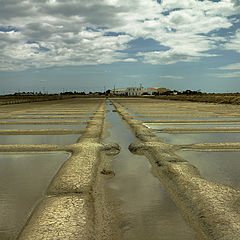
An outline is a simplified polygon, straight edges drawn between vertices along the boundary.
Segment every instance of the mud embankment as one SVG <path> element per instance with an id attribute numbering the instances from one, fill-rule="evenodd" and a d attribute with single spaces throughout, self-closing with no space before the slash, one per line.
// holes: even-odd
<path id="1" fill-rule="evenodd" d="M 105 102 L 102 102 L 92 119 L 90 120 L 86 129 L 76 144 L 61 147 L 57 147 L 57 150 L 71 151 L 72 155 L 60 169 L 52 181 L 47 191 L 45 196 L 35 210 L 18 238 L 20 240 L 36 239 L 34 240 L 51 239 L 99 239 L 96 233 L 96 218 L 97 218 L 95 206 L 98 201 L 96 195 L 93 191 L 95 185 L 102 154 L 116 154 L 119 150 L 118 145 L 114 144 L 105 144 L 101 142 L 105 118 Z M 107 224 L 102 221 L 102 225 Z M 49 150 L 50 146 L 45 148 Z"/>
<path id="2" fill-rule="evenodd" d="M 227 240 L 231 239 L 238 240 L 240 235 L 240 190 L 218 183 L 213 182 L 205 179 L 201 176 L 197 168 L 184 159 L 178 156 L 175 152 L 180 149 L 187 148 L 187 146 L 175 146 L 165 143 L 159 138 L 149 129 L 143 125 L 141 121 L 135 120 L 125 107 L 116 100 L 112 101 L 118 112 L 126 121 L 135 135 L 138 139 L 137 143 L 131 144 L 129 148 L 133 153 L 146 155 L 153 167 L 153 171 L 159 179 L 165 186 L 171 195 L 172 198 L 181 211 L 186 220 L 198 234 L 199 239 L 222 239 Z M 216 144 L 204 145 L 199 144 L 191 147 L 199 149 L 213 146 L 220 147 Z M 226 144 L 221 144 L 222 148 L 238 148 L 239 144 Z"/>
<path id="3" fill-rule="evenodd" d="M 21 240 L 64 239 L 97 239 L 112 239 L 111 236 L 111 217 L 107 219 L 103 217 L 107 208 L 105 200 L 103 190 L 100 186 L 99 179 L 100 171 L 103 165 L 102 163 L 108 155 L 113 155 L 119 153 L 119 145 L 112 143 L 105 144 L 103 140 L 105 132 L 105 122 L 106 104 L 104 99 L 72 99 L 63 101 L 52 101 L 49 104 L 43 103 L 21 104 L 21 110 L 18 105 L 1 106 L 1 124 L 8 125 L 17 124 L 40 125 L 49 124 L 87 124 L 86 129 L 81 130 L 59 129 L 17 129 L 0 130 L 2 135 L 54 135 L 77 134 L 81 134 L 76 144 L 69 145 L 39 144 L 28 144 L 0 145 L 0 152 L 12 152 L 16 153 L 29 152 L 34 153 L 63 151 L 71 153 L 71 157 L 64 163 L 52 180 L 45 194 L 33 211 L 29 219 L 25 225 L 17 239 Z M 77 121 L 75 116 L 76 112 L 87 115 L 87 121 Z M 100 232 L 110 233 L 103 238 Z M 68 120 L 63 121 L 57 121 L 63 118 Z M 42 111 L 45 116 L 39 116 Z M 61 116 L 52 116 L 53 113 Z M 42 117 L 44 121 L 40 121 Z"/>

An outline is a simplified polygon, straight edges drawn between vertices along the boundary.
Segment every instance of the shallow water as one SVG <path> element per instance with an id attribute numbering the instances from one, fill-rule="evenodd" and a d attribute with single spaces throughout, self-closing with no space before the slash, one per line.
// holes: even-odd
<path id="1" fill-rule="evenodd" d="M 39 124 L 41 125 L 36 124 L 30 125 L 32 124 L 25 124 L 27 125 L 19 124 L 21 125 L 7 124 L 0 124 L 0 129 L 76 129 L 82 129 L 86 128 L 87 125 L 61 125 L 55 124 L 45 125 Z"/>
<path id="2" fill-rule="evenodd" d="M 88 115 L 74 114 L 49 114 L 51 115 L 47 114 L 25 114 L 27 115 L 23 114 L 20 115 L 16 114 L 11 114 L 10 117 L 14 117 L 19 118 L 25 117 L 29 118 L 33 117 L 40 118 L 44 118 L 44 119 L 48 117 L 52 118 L 59 117 L 68 117 L 79 118 L 81 119 L 86 118 L 86 119 L 90 117 L 92 115 Z"/>
<path id="3" fill-rule="evenodd" d="M 64 135 L 0 135 L 0 145 L 13 144 L 48 144 L 63 145 L 67 145 L 76 143 L 80 136 L 80 134 L 68 134 Z"/>
<path id="4" fill-rule="evenodd" d="M 178 151 L 177 154 L 187 160 L 193 165 L 197 167 L 204 178 L 217 182 L 229 185 L 233 187 L 240 188 L 240 152 L 204 152 L 184 151 Z"/>
<path id="5" fill-rule="evenodd" d="M 156 135 L 164 140 L 164 142 L 175 145 L 195 144 L 196 143 L 213 143 L 232 142 L 240 142 L 240 133 L 201 133 L 193 134 L 195 133 L 181 134 L 175 134 L 161 133 L 155 132 Z"/>
<path id="6" fill-rule="evenodd" d="M 31 121 L 29 122 L 34 122 L 51 121 L 57 122 L 66 121 L 73 121 L 84 122 L 89 120 L 88 118 L 86 119 L 78 119 L 66 118 L 68 119 L 64 118 L 44 118 L 46 119 L 39 118 L 35 119 L 27 118 L 29 119 L 17 118 L 15 118 L 10 119 L 0 119 L 0 125 L 1 123 L 1 122 L 5 122 L 12 121 L 17 122 L 15 121 L 25 122 L 25 121 L 27 122 Z"/>
<path id="7" fill-rule="evenodd" d="M 0 228 L 0 240 L 14 240 L 26 222 L 36 204 L 43 196 L 51 180 L 65 160 L 71 155 L 64 152 L 55 152 L 53 153 L 14 153 L 0 154 Z"/>
<path id="8" fill-rule="evenodd" d="M 240 127 L 240 124 L 208 124 L 153 124 L 149 123 L 147 124 L 143 124 L 149 128 L 153 129 L 157 129 L 174 128 L 191 128 L 214 127 Z"/>
<path id="9" fill-rule="evenodd" d="M 219 121 L 226 120 L 233 120 L 240 121 L 240 118 L 228 117 L 218 117 L 214 118 L 208 117 L 194 117 L 191 115 L 188 117 L 180 117 L 182 116 L 176 117 L 177 116 L 171 117 L 173 116 L 166 117 L 162 116 L 164 117 L 153 118 L 143 117 L 138 118 L 140 117 L 133 118 L 136 120 L 140 120 L 145 122 L 155 120 L 186 120 L 215 120 Z"/>
<path id="10" fill-rule="evenodd" d="M 107 112 L 107 120 L 112 124 L 112 128 L 109 129 L 111 136 L 105 140 L 111 142 L 117 142 L 121 147 L 121 153 L 113 158 L 115 159 L 110 167 L 117 174 L 107 182 L 106 187 L 110 188 L 117 199 L 121 201 L 119 209 L 123 216 L 123 220 L 121 227 L 123 235 L 121 239 L 126 240 L 171 240 L 175 239 L 182 240 L 189 240 L 195 239 L 195 234 L 185 222 L 182 217 L 178 209 L 159 180 L 152 175 L 151 166 L 148 160 L 143 156 L 134 155 L 129 152 L 128 147 L 130 143 L 135 142 L 135 139 L 128 128 L 124 125 L 119 116 L 116 112 Z M 108 106 L 109 111 L 115 108 L 113 106 Z"/>
<path id="11" fill-rule="evenodd" d="M 189 113 L 183 112 L 179 112 L 163 113 L 159 112 L 155 113 L 144 112 L 142 113 L 134 113 L 131 115 L 136 116 L 143 116 L 143 115 L 147 117 L 149 115 L 154 115 L 158 116 L 159 115 L 160 117 L 164 117 L 166 115 L 188 115 L 192 116 L 197 115 L 211 115 L 215 116 L 219 114 L 213 113 L 198 112 L 196 113 L 193 112 Z"/>

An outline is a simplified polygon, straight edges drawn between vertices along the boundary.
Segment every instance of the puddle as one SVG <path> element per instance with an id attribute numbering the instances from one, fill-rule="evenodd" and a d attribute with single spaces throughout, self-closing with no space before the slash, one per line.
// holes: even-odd
<path id="1" fill-rule="evenodd" d="M 87 125 L 59 125 L 57 124 L 45 125 L 39 124 L 41 125 L 36 124 L 30 125 L 32 124 L 25 124 L 27 125 L 19 124 L 21 125 L 7 124 L 0 124 L 0 129 L 72 129 L 76 130 L 79 129 L 85 129 Z"/>
<path id="2" fill-rule="evenodd" d="M 38 202 L 43 196 L 51 180 L 65 160 L 71 155 L 63 152 L 59 152 L 55 153 L 22 153 L 0 154 L 0 217 L 0 240 L 15 240 L 31 213 L 31 212 Z"/>
<path id="3" fill-rule="evenodd" d="M 147 240 L 170 240 L 174 239 L 183 240 L 193 240 L 195 235 L 185 222 L 180 214 L 178 209 L 159 180 L 152 175 L 151 170 L 151 166 L 149 162 L 145 157 L 132 154 L 127 150 L 130 143 L 135 142 L 135 139 L 128 128 L 124 125 L 119 116 L 116 112 L 110 112 L 115 108 L 108 105 L 107 109 L 111 111 L 107 113 L 107 120 L 113 125 L 108 130 L 111 136 L 105 140 L 111 142 L 117 142 L 121 147 L 121 153 L 113 158 L 115 159 L 110 167 L 116 174 L 114 177 L 108 180 L 106 187 L 110 188 L 117 199 L 121 201 L 119 209 L 123 216 L 123 222 L 121 225 L 123 235 L 121 239 L 126 240 Z"/>
<path id="4" fill-rule="evenodd" d="M 144 125 L 149 128 L 153 129 L 157 129 L 174 128 L 189 128 L 208 127 L 240 127 L 240 124 L 208 124 L 155 124 L 147 123 L 149 124 L 144 123 L 143 125 Z"/>
<path id="5" fill-rule="evenodd" d="M 21 144 L 48 144 L 63 145 L 67 145 L 76 143 L 79 138 L 81 134 L 68 134 L 66 135 L 0 135 L 0 145 L 4 145 Z"/>
<path id="6" fill-rule="evenodd" d="M 217 182 L 229 185 L 233 187 L 240 188 L 240 174 L 239 176 L 240 168 L 240 152 L 205 152 L 183 151 L 178 151 L 177 154 L 187 160 L 193 165 L 197 167 L 204 178 Z"/>
<path id="7" fill-rule="evenodd" d="M 159 137 L 161 138 L 167 143 L 175 145 L 195 144 L 196 143 L 213 143 L 232 142 L 240 142 L 240 133 L 200 133 L 176 134 L 160 133 L 156 132 L 155 134 Z"/>

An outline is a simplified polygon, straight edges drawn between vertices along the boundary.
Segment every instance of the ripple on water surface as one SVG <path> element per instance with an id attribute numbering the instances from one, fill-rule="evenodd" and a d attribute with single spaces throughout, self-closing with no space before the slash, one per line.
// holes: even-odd
<path id="1" fill-rule="evenodd" d="M 0 154 L 0 221 L 0 240 L 15 240 L 37 203 L 43 196 L 51 180 L 65 160 L 71 155 L 62 151 L 57 153 L 12 153 Z"/>

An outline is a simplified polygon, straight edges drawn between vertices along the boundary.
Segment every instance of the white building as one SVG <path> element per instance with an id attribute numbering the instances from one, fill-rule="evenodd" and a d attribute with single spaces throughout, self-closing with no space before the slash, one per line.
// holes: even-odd
<path id="1" fill-rule="evenodd" d="M 111 89 L 111 94 L 116 95 L 127 95 L 127 89 L 113 89 L 112 91 Z"/>
<path id="2" fill-rule="evenodd" d="M 127 88 L 127 95 L 130 96 L 141 96 L 144 91 L 144 89 L 141 85 L 140 87 L 131 87 Z"/>

